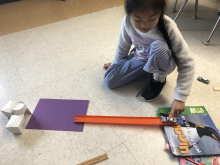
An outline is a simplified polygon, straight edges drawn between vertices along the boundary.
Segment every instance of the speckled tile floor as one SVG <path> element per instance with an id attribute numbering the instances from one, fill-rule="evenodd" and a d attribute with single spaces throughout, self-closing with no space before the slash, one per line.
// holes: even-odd
<path id="1" fill-rule="evenodd" d="M 40 98 L 68 99 L 90 99 L 88 114 L 93 115 L 136 116 L 155 116 L 158 107 L 170 106 L 172 101 L 176 82 L 177 70 L 168 76 L 166 86 L 156 101 L 148 103 L 135 96 L 148 80 L 142 78 L 132 82 L 120 88 L 113 90 L 107 89 L 103 82 L 104 69 L 103 64 L 111 61 L 114 55 L 121 22 L 124 15 L 123 6 L 118 6 L 76 17 L 62 20 L 41 26 L 1 36 L 0 41 L 0 107 L 4 106 L 9 100 L 22 100 L 32 112 Z M 110 159 L 99 163 L 101 165 L 137 165 L 147 165 L 151 164 L 162 165 L 179 164 L 179 160 L 164 150 L 166 142 L 165 135 L 159 127 L 106 125 L 86 124 L 83 132 L 73 132 L 38 130 L 26 130 L 20 135 L 14 135 L 5 129 L 8 119 L 0 112 L 0 165 L 16 165 L 25 164 L 48 165 L 52 164 L 61 165 L 76 164 L 106 153 Z M 214 86 L 220 86 L 220 27 L 218 27 L 211 40 L 211 46 L 205 46 L 201 43 L 207 39 L 218 17 L 216 13 L 220 7 L 220 2 L 215 0 L 199 0 L 198 20 L 192 19 L 194 8 L 194 1 L 190 0 L 177 21 L 177 25 L 195 57 L 196 63 L 196 72 L 191 93 L 185 105 L 204 105 L 218 128 L 220 125 L 220 92 L 213 91 Z M 168 0 L 166 14 L 172 18 L 176 15 L 171 12 L 174 0 Z M 195 80 L 199 75 L 210 79 L 211 83 L 207 85 Z M 184 0 L 180 0 L 176 9 L 178 9 Z M 27 115 L 28 120 L 31 115 Z"/>

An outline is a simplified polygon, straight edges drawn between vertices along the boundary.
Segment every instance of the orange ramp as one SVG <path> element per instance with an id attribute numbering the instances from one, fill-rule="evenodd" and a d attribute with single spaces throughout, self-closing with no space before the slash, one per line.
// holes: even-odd
<path id="1" fill-rule="evenodd" d="M 108 124 L 126 124 L 143 125 L 177 125 L 177 123 L 167 123 L 161 122 L 161 117 L 130 117 L 112 116 L 99 116 L 81 115 L 76 115 L 75 117 L 75 121 L 73 122 L 80 123 L 78 122 L 87 123 L 91 123 Z"/>

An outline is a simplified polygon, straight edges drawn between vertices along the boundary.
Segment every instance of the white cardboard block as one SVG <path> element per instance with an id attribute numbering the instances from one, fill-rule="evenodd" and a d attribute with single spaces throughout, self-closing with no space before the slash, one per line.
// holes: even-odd
<path id="1" fill-rule="evenodd" d="M 13 101 L 9 101 L 1 110 L 2 113 L 8 118 L 10 118 L 13 114 L 12 106 L 16 103 Z"/>
<path id="2" fill-rule="evenodd" d="M 15 134 L 21 134 L 24 129 L 26 124 L 26 120 L 24 116 L 25 115 L 12 115 L 9 121 L 6 126 L 6 130 L 7 129 L 11 132 Z"/>
<path id="3" fill-rule="evenodd" d="M 28 110 L 26 105 L 22 102 L 17 102 L 12 106 L 13 114 L 16 115 L 23 115 L 24 114 L 26 110 Z"/>

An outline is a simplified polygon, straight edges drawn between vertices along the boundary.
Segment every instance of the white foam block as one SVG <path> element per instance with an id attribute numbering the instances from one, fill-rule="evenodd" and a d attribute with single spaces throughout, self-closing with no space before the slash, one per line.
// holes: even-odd
<path id="1" fill-rule="evenodd" d="M 8 118 L 10 118 L 13 114 L 12 106 L 16 103 L 13 101 L 9 101 L 1 110 L 2 113 Z"/>
<path id="2" fill-rule="evenodd" d="M 24 129 L 26 124 L 26 120 L 24 116 L 25 115 L 12 115 L 9 121 L 6 126 L 6 130 L 7 129 L 14 134 L 21 134 Z"/>

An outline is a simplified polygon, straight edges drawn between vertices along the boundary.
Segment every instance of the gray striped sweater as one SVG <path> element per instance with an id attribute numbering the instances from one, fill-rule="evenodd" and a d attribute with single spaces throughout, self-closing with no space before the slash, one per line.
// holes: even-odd
<path id="1" fill-rule="evenodd" d="M 183 65 L 183 67 L 177 67 L 178 73 L 177 84 L 174 90 L 175 92 L 174 99 L 185 102 L 190 93 L 193 80 L 194 79 L 195 65 L 194 59 L 191 53 L 187 44 L 183 38 L 175 22 L 168 16 L 164 15 L 165 24 L 172 46 L 172 50 Z M 115 56 L 112 63 L 114 63 L 124 58 L 128 55 L 130 48 L 132 44 L 136 47 L 136 51 L 133 57 L 138 60 L 147 61 L 147 56 L 146 51 L 150 44 L 156 40 L 161 40 L 166 42 L 162 34 L 159 30 L 157 26 L 153 29 L 152 29 L 147 33 L 143 33 L 136 29 L 133 25 L 128 14 L 123 19 L 121 27 L 117 46 Z"/>

